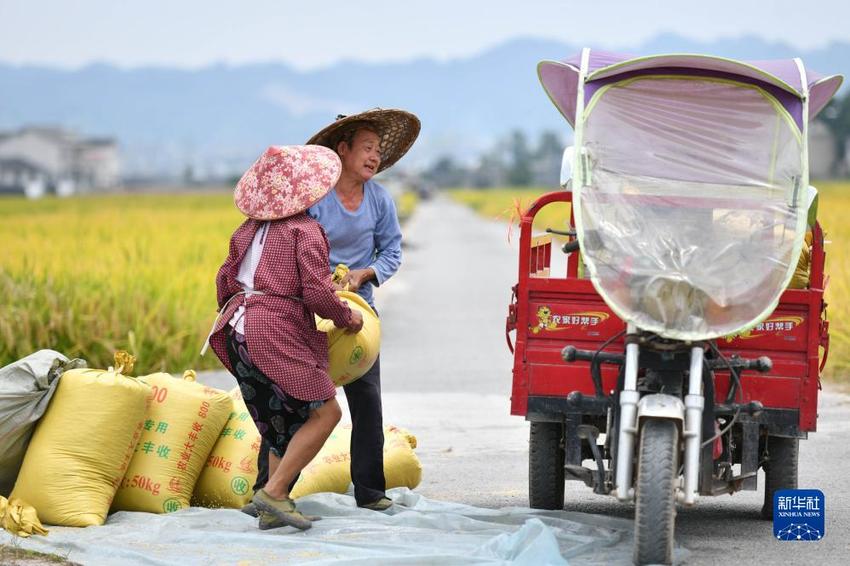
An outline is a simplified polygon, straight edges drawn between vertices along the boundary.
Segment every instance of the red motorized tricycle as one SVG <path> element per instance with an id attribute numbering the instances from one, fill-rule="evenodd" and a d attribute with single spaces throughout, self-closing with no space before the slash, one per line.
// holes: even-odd
<path id="1" fill-rule="evenodd" d="M 694 55 L 670 55 L 633 58 L 587 50 L 564 62 L 542 62 L 537 69 L 547 94 L 575 130 L 574 147 L 565 152 L 561 190 L 541 197 L 522 215 L 518 280 L 507 320 L 508 341 L 514 352 L 512 413 L 530 420 L 529 491 L 532 508 L 563 509 L 565 480 L 580 480 L 597 492 L 635 503 L 635 563 L 670 563 L 677 505 L 693 506 L 700 497 L 757 489 L 757 471 L 765 469 L 763 516 L 772 517 L 774 491 L 797 487 L 798 441 L 816 430 L 819 378 L 828 350 L 828 327 L 824 299 L 824 236 L 816 218 L 817 192 L 808 183 L 807 125 L 840 86 L 841 77 L 819 77 L 797 60 L 751 63 Z M 571 202 L 569 223 L 546 230 L 565 239 L 566 266 L 564 276 L 552 276 L 559 243 L 551 235 L 533 236 L 532 223 L 540 209 L 554 202 Z"/>

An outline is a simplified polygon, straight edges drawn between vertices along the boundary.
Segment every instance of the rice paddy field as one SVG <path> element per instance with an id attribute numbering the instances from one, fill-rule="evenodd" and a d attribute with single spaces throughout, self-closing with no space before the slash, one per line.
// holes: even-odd
<path id="1" fill-rule="evenodd" d="M 827 272 L 829 278 L 826 288 L 827 311 L 830 322 L 830 352 L 825 372 L 827 377 L 837 381 L 850 382 L 850 221 L 850 181 L 829 181 L 812 184 L 818 187 L 820 195 L 818 218 L 826 234 Z M 525 210 L 537 197 L 551 190 L 542 188 L 517 189 L 512 187 L 486 190 L 455 189 L 448 192 L 451 198 L 474 209 L 484 217 L 516 222 L 519 215 L 518 210 Z M 569 215 L 569 205 L 564 202 L 547 206 L 535 218 L 535 228 L 541 230 L 547 227 L 565 229 Z"/>
<path id="2" fill-rule="evenodd" d="M 214 277 L 227 254 L 230 234 L 244 219 L 233 204 L 231 192 L 204 193 L 85 196 L 64 199 L 50 198 L 34 201 L 18 198 L 0 198 L 0 367 L 42 348 L 54 349 L 72 357 L 84 357 L 92 368 L 111 365 L 114 351 L 124 349 L 137 356 L 136 374 L 163 370 L 175 373 L 191 368 L 220 367 L 213 353 L 201 359 L 197 356 L 216 313 Z M 413 193 L 398 198 L 399 217 L 410 215 L 417 202 Z"/>

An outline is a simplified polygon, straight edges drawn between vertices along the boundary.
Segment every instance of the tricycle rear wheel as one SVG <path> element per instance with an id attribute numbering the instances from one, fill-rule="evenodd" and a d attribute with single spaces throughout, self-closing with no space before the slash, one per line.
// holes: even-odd
<path id="1" fill-rule="evenodd" d="M 679 429 L 674 421 L 661 419 L 650 419 L 645 422 L 641 428 L 636 488 L 634 564 L 672 564 L 676 508 L 675 487 L 678 477 Z"/>
<path id="2" fill-rule="evenodd" d="M 773 436 L 768 436 L 767 441 L 768 459 L 764 465 L 765 475 L 765 482 L 764 501 L 761 513 L 763 519 L 773 520 L 773 503 L 775 491 L 786 489 L 796 489 L 798 485 L 798 469 L 799 439 Z"/>
<path id="3" fill-rule="evenodd" d="M 561 510 L 564 506 L 565 475 L 564 428 L 562 423 L 552 422 L 530 422 L 529 449 L 529 506 L 536 509 Z"/>

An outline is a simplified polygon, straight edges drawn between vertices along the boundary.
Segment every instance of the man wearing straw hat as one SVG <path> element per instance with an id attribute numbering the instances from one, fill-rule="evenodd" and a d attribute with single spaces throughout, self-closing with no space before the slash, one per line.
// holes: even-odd
<path id="1" fill-rule="evenodd" d="M 417 117 L 408 112 L 392 109 L 376 109 L 349 116 L 342 116 L 313 136 L 307 143 L 325 146 L 337 152 L 342 162 L 342 173 L 334 189 L 308 210 L 308 214 L 320 222 L 325 230 L 330 244 L 330 268 L 344 263 L 351 269 L 341 284 L 362 296 L 374 309 L 373 288 L 386 282 L 398 270 L 401 260 L 401 234 L 395 205 L 387 190 L 373 180 L 373 176 L 391 166 L 409 150 L 419 133 L 420 123 Z M 351 475 L 358 506 L 383 511 L 393 504 L 385 495 L 385 481 L 383 467 L 383 428 L 379 357 L 371 369 L 360 379 L 344 387 L 352 419 L 351 458 Z"/>
<path id="2" fill-rule="evenodd" d="M 330 241 L 330 267 L 344 263 L 351 269 L 341 284 L 360 294 L 374 309 L 373 287 L 383 284 L 397 271 L 401 261 L 401 234 L 394 202 L 387 191 L 371 178 L 397 162 L 412 146 L 420 130 L 420 122 L 413 114 L 397 109 L 374 109 L 351 116 L 342 116 L 310 138 L 307 143 L 325 146 L 337 152 L 343 164 L 340 179 L 328 195 L 310 208 L 307 213 L 321 223 Z M 383 469 L 383 425 L 380 386 L 380 357 L 362 378 L 344 387 L 352 419 L 351 460 L 351 474 L 358 506 L 378 510 L 386 510 L 393 504 L 385 495 L 385 481 Z"/>

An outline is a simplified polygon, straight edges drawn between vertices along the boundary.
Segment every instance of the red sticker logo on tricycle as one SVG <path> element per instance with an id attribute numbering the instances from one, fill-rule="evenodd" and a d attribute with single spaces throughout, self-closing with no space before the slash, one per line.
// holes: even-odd
<path id="1" fill-rule="evenodd" d="M 804 317 L 800 316 L 781 316 L 777 317 L 772 317 L 758 324 L 751 329 L 740 334 L 726 337 L 727 343 L 736 340 L 746 340 L 758 338 L 766 336 L 772 333 L 782 333 L 794 330 L 796 327 L 803 323 Z"/>
<path id="2" fill-rule="evenodd" d="M 609 313 L 601 311 L 586 311 L 563 314 L 553 314 L 549 306 L 541 305 L 537 310 L 536 314 L 537 318 L 537 325 L 529 325 L 529 329 L 534 335 L 543 331 L 555 331 L 579 327 L 590 327 L 598 325 L 610 317 Z"/>

